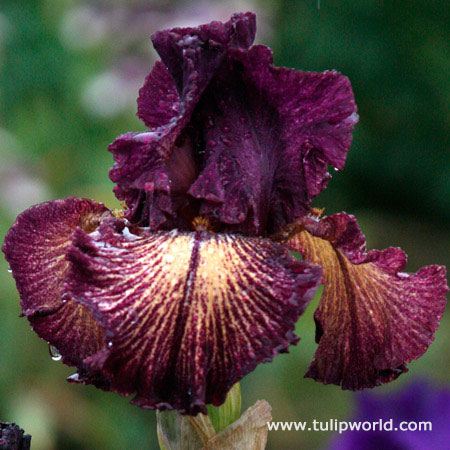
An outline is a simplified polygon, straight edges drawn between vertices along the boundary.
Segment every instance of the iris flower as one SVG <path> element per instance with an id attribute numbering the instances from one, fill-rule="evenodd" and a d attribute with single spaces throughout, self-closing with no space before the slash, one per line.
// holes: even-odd
<path id="1" fill-rule="evenodd" d="M 117 197 L 126 203 L 125 212 L 110 211 L 103 205 L 87 199 L 71 198 L 35 205 L 20 215 L 7 235 L 3 248 L 19 290 L 23 315 L 27 317 L 36 333 L 59 351 L 63 362 L 79 369 L 69 380 L 89 384 L 125 395 L 136 393 L 133 403 L 145 408 L 174 409 L 189 415 L 206 411 L 206 404 L 221 405 L 231 387 L 262 362 L 270 361 L 300 339 L 293 333 L 295 325 L 321 281 L 325 288 L 316 315 L 318 349 L 306 376 L 354 390 L 389 382 L 407 370 L 405 364 L 421 356 L 431 343 L 444 309 L 447 285 L 443 266 L 424 267 L 415 274 L 403 273 L 407 256 L 398 248 L 366 252 L 364 238 L 354 217 L 343 213 L 321 218 L 310 202 L 325 188 L 329 179 L 328 166 L 343 169 L 357 115 L 349 79 L 334 71 L 314 73 L 274 67 L 270 48 L 253 44 L 256 27 L 254 14 L 235 14 L 228 23 L 215 22 L 195 28 L 177 28 L 155 33 L 151 39 L 162 60 L 155 64 L 138 96 L 138 115 L 150 130 L 119 136 L 109 147 L 116 162 L 110 173 Z M 295 259 L 290 250 L 301 252 L 303 260 Z"/>

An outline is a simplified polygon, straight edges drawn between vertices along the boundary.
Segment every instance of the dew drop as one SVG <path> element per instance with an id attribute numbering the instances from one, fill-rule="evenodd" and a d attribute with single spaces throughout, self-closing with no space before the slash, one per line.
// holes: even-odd
<path id="1" fill-rule="evenodd" d="M 109 347 L 107 348 L 112 348 L 113 344 L 112 340 L 111 342 L 110 340 L 107 345 Z"/>
<path id="2" fill-rule="evenodd" d="M 12 273 L 12 269 L 10 268 L 8 268 L 8 272 L 11 273 Z"/>
<path id="3" fill-rule="evenodd" d="M 50 355 L 53 361 L 57 361 L 61 360 L 62 356 L 57 349 L 57 348 L 49 344 L 48 346 L 49 352 Z"/>
<path id="4" fill-rule="evenodd" d="M 80 381 L 79 375 L 80 374 L 76 373 L 72 375 L 67 378 L 67 380 L 71 383 L 76 383 Z"/>
<path id="5" fill-rule="evenodd" d="M 130 314 L 131 320 L 131 324 L 134 325 L 136 324 L 139 317 L 138 314 L 134 308 L 132 308 Z"/>

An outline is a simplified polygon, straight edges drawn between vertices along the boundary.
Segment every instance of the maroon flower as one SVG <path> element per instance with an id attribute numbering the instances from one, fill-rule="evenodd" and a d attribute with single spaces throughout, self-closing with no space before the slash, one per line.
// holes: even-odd
<path id="1" fill-rule="evenodd" d="M 13 272 L 21 298 L 22 310 L 39 336 L 57 348 L 66 364 L 78 367 L 78 373 L 69 379 L 127 395 L 136 392 L 134 403 L 147 408 L 172 408 L 188 414 L 206 411 L 206 403 L 221 404 L 231 386 L 256 367 L 299 341 L 292 331 L 322 278 L 325 285 L 323 298 L 316 313 L 318 350 L 307 375 L 326 383 L 342 384 L 342 388 L 359 389 L 390 381 L 407 369 L 404 364 L 420 356 L 432 341 L 445 305 L 445 268 L 433 265 L 411 275 L 402 273 L 406 257 L 399 249 L 365 252 L 365 240 L 354 219 L 344 213 L 320 220 L 309 205 L 329 180 L 328 165 L 343 168 L 357 114 L 349 81 L 337 72 L 307 73 L 273 66 L 270 48 L 252 45 L 255 32 L 254 14 L 235 14 L 229 22 L 155 33 L 152 40 L 162 59 L 149 74 L 138 100 L 138 113 L 151 131 L 122 135 L 110 147 L 116 162 L 110 173 L 117 196 L 128 204 L 125 213 L 116 213 L 93 201 L 72 198 L 36 205 L 20 215 L 6 237 L 3 250 Z M 295 260 L 288 249 L 300 251 L 306 261 Z"/>

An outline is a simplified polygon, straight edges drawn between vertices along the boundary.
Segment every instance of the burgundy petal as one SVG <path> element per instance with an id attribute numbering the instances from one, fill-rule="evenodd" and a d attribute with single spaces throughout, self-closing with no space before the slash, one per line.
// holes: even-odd
<path id="1" fill-rule="evenodd" d="M 274 178 L 283 148 L 283 144 L 280 139 L 280 128 L 277 113 L 270 105 L 268 98 L 253 86 L 243 81 L 241 68 L 231 60 L 214 79 L 207 89 L 193 120 L 197 127 L 204 130 L 205 154 L 204 168 L 188 192 L 192 196 L 201 200 L 200 214 L 208 217 L 214 222 L 218 221 L 226 225 L 224 230 L 240 232 L 248 235 L 263 234 L 267 228 L 270 215 Z M 210 126 L 204 126 L 210 121 Z"/>
<path id="2" fill-rule="evenodd" d="M 421 357 L 433 340 L 446 304 L 445 294 L 448 290 L 445 266 L 426 266 L 414 274 L 403 273 L 406 263 L 406 255 L 400 248 L 391 248 L 366 252 L 364 238 L 354 217 L 341 213 L 318 220 L 311 217 L 302 219 L 300 231 L 287 242 L 289 246 L 302 254 L 305 260 L 323 266 L 324 272 L 324 289 L 321 301 L 315 315 L 318 348 L 306 375 L 318 381 L 340 385 L 345 389 L 356 390 L 374 386 L 391 381 L 407 370 L 405 363 Z"/>
<path id="3" fill-rule="evenodd" d="M 171 158 L 177 158 L 173 149 L 181 147 L 187 152 L 183 158 L 189 167 L 194 167 L 189 131 L 185 129 L 204 90 L 220 66 L 229 49 L 249 46 L 253 41 L 256 27 L 254 14 L 234 14 L 229 22 L 224 24 L 217 22 L 195 28 L 176 29 L 157 32 L 152 38 L 155 47 L 161 57 L 163 63 L 157 63 L 141 89 L 138 101 L 138 116 L 152 129 L 150 133 L 129 133 L 118 138 L 109 148 L 116 162 L 110 173 L 111 180 L 117 184 L 115 191 L 120 200 L 125 200 L 130 210 L 127 217 L 135 223 L 149 224 L 155 230 L 173 217 L 176 209 L 184 205 L 185 201 L 175 194 L 176 199 L 172 198 L 168 184 L 170 175 L 163 164 L 170 164 Z M 160 187 L 154 183 L 155 178 L 168 180 Z M 193 182 L 183 174 L 179 178 Z"/>
<path id="4" fill-rule="evenodd" d="M 276 231 L 300 217 L 304 216 L 308 210 L 312 199 L 324 189 L 330 177 L 327 171 L 328 164 L 340 170 L 344 167 L 347 152 L 351 143 L 353 129 L 358 119 L 353 92 L 348 78 L 335 71 L 326 71 L 321 73 L 307 72 L 273 66 L 273 56 L 271 50 L 264 46 L 255 46 L 246 52 L 235 50 L 233 56 L 243 64 L 243 78 L 248 86 L 252 86 L 271 107 L 277 118 L 271 122 L 276 128 L 275 132 L 282 144 L 275 147 L 272 158 L 277 160 L 276 170 L 273 176 L 269 217 L 273 217 L 272 231 Z M 271 110 L 266 108 L 265 114 L 269 115 Z"/>
<path id="5" fill-rule="evenodd" d="M 293 333 L 295 323 L 311 298 L 321 277 L 321 269 L 292 258 L 285 248 L 268 240 L 202 232 L 187 233 L 177 231 L 133 234 L 122 225 L 113 227 L 105 223 L 95 232 L 88 235 L 79 230 L 69 252 L 72 268 L 68 282 L 70 291 L 76 300 L 90 309 L 104 329 L 109 341 L 107 348 L 85 361 L 93 371 L 98 370 L 111 381 L 110 389 L 123 394 L 137 393 L 134 403 L 146 408 L 175 409 L 188 414 L 206 411 L 206 403 L 222 404 L 230 387 L 262 362 L 269 361 L 299 339 Z"/>
<path id="6" fill-rule="evenodd" d="M 222 64 L 221 73 L 216 76 L 205 91 L 204 98 L 199 104 L 193 121 L 203 114 L 204 118 L 199 127 L 205 128 L 205 167 L 189 192 L 193 196 L 204 200 L 199 213 L 233 226 L 225 228 L 248 234 L 273 233 L 306 214 L 313 198 L 324 188 L 329 177 L 327 164 L 342 169 L 351 140 L 351 133 L 357 118 L 352 89 L 347 78 L 335 72 L 311 73 L 282 68 L 275 68 L 272 64 L 272 53 L 267 47 L 256 46 L 248 50 L 236 49 L 230 52 L 228 65 Z M 214 124 L 208 130 L 204 125 L 209 120 Z"/>
<path id="7" fill-rule="evenodd" d="M 247 235 L 270 235 L 307 214 L 313 198 L 325 188 L 329 178 L 328 165 L 343 169 L 353 128 L 358 118 L 349 79 L 336 72 L 312 73 L 274 67 L 271 50 L 263 46 L 251 46 L 255 32 L 255 18 L 252 13 L 234 15 L 228 23 L 215 22 L 195 28 L 167 30 L 153 34 L 153 42 L 162 59 L 162 63 L 157 63 L 140 92 L 138 116 L 152 129 L 149 133 L 132 133 L 119 137 L 110 147 L 117 162 L 110 173 L 118 199 L 125 200 L 130 210 L 126 217 L 135 224 L 148 225 L 153 229 L 167 229 L 171 221 L 183 219 L 188 223 L 196 215 L 207 215 L 220 231 L 243 233 Z"/>
<path id="8" fill-rule="evenodd" d="M 254 41 L 256 30 L 256 16 L 252 13 L 241 13 L 233 15 L 227 23 L 213 22 L 194 28 L 177 28 L 156 32 L 152 37 L 153 44 L 162 61 L 168 68 L 174 79 L 179 93 L 183 94 L 189 81 L 194 81 L 198 90 L 203 89 L 219 67 L 228 49 L 233 48 L 248 48 Z"/>
<path id="9" fill-rule="evenodd" d="M 66 364 L 82 367 L 82 360 L 100 349 L 103 343 L 103 332 L 94 320 L 90 311 L 81 305 L 72 301 L 70 297 L 63 289 L 63 283 L 67 275 L 69 264 L 66 258 L 66 251 L 74 231 L 78 228 L 90 233 L 95 229 L 103 218 L 109 216 L 108 210 L 102 205 L 89 200 L 76 198 L 68 198 L 63 200 L 56 200 L 34 206 L 19 215 L 15 223 L 8 232 L 2 249 L 11 268 L 20 296 L 23 315 L 27 316 L 35 332 L 41 337 L 57 348 Z"/>
<path id="10" fill-rule="evenodd" d="M 152 70 L 146 79 L 144 85 L 139 91 L 138 106 L 138 116 L 147 126 L 152 131 L 169 123 L 171 119 L 179 115 L 180 102 L 180 98 L 177 91 L 174 80 L 167 68 L 161 61 L 157 61 Z"/>

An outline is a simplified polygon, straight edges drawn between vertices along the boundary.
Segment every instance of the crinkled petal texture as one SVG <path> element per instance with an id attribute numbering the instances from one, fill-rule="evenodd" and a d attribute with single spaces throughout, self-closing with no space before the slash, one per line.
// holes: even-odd
<path id="1" fill-rule="evenodd" d="M 175 409 L 187 414 L 206 413 L 206 403 L 221 404 L 231 386 L 256 367 L 258 363 L 270 360 L 299 339 L 293 333 L 295 323 L 314 293 L 322 273 L 320 268 L 294 259 L 284 247 L 264 239 L 196 232 L 179 231 L 131 234 L 123 223 L 105 223 L 89 235 L 78 229 L 68 254 L 71 262 L 71 272 L 66 285 L 76 301 L 89 309 L 105 331 L 108 342 L 105 348 L 85 361 L 90 368 L 110 381 L 110 389 L 123 394 L 138 393 L 133 402 L 144 408 Z"/>
<path id="2" fill-rule="evenodd" d="M 27 317 L 36 333 L 58 349 L 65 363 L 83 368 L 83 358 L 98 352 L 103 345 L 104 333 L 92 316 L 91 312 L 80 304 L 75 303 L 63 288 L 63 283 L 68 273 L 69 263 L 66 257 L 66 251 L 76 228 L 90 233 L 97 227 L 102 219 L 109 216 L 108 210 L 102 205 L 86 199 L 70 198 L 63 200 L 57 200 L 34 206 L 22 213 L 8 232 L 2 249 L 11 268 L 21 299 L 22 313 Z"/>
<path id="3" fill-rule="evenodd" d="M 8 233 L 3 248 L 19 290 L 23 314 L 27 316 L 38 335 L 56 347 L 67 364 L 78 366 L 78 373 L 70 380 L 85 382 L 126 395 L 137 392 L 134 402 L 143 407 L 164 409 L 170 407 L 189 414 L 204 412 L 206 403 L 221 404 L 232 385 L 262 362 L 268 361 L 299 340 L 293 333 L 296 321 L 312 297 L 322 276 L 321 268 L 293 258 L 285 247 L 265 239 L 200 232 L 152 232 L 131 226 L 123 219 L 115 218 L 104 206 L 86 199 L 70 198 L 37 205 L 22 213 Z"/>
<path id="4" fill-rule="evenodd" d="M 184 206 L 189 202 L 177 191 L 178 185 L 174 187 L 175 204 L 172 206 L 171 189 L 172 176 L 183 183 L 189 183 L 181 194 L 186 194 L 187 189 L 192 182 L 192 167 L 194 163 L 191 146 L 199 144 L 192 142 L 188 125 L 194 110 L 210 80 L 218 70 L 231 48 L 248 47 L 254 40 L 256 25 L 254 14 L 235 14 L 228 23 L 215 22 L 195 28 L 177 28 L 156 33 L 151 37 L 155 48 L 161 56 L 162 62 L 157 62 L 142 87 L 138 101 L 138 115 L 152 131 L 145 133 L 129 133 L 119 137 L 109 148 L 117 162 L 110 172 L 110 179 L 117 184 L 115 192 L 119 199 L 126 201 L 129 208 L 128 219 L 140 224 L 149 224 L 153 229 L 168 228 L 166 222 L 172 218 L 179 207 Z M 180 173 L 173 174 L 169 166 L 175 152 L 175 159 L 179 157 L 179 140 L 183 142 L 182 158 L 188 167 L 180 167 L 172 162 Z M 159 182 L 154 182 L 155 176 Z"/>
<path id="5" fill-rule="evenodd" d="M 341 213 L 318 220 L 310 217 L 303 218 L 301 230 L 288 241 L 289 247 L 300 252 L 306 261 L 322 265 L 324 272 L 324 289 L 321 301 L 315 313 L 317 350 L 306 376 L 322 382 L 342 385 L 343 389 L 356 390 L 374 386 L 391 381 L 407 370 L 405 364 L 420 357 L 432 342 L 446 303 L 447 284 L 445 266 L 426 266 L 414 274 L 403 273 L 406 263 L 406 254 L 400 248 L 390 248 L 381 251 L 373 250 L 366 253 L 364 237 L 354 217 Z"/>
<path id="6" fill-rule="evenodd" d="M 266 235 L 279 230 L 306 214 L 313 198 L 325 187 L 329 178 L 328 165 L 343 169 L 357 115 L 352 89 L 347 78 L 336 72 L 311 73 L 273 67 L 271 50 L 263 46 L 251 46 L 255 32 L 255 18 L 252 13 L 234 15 L 226 24 L 216 22 L 196 28 L 168 30 L 154 34 L 153 42 L 162 59 L 154 68 L 140 92 L 138 114 L 151 130 L 146 133 L 132 133 L 119 137 L 110 147 L 116 162 L 110 173 L 111 179 L 117 184 L 115 192 L 130 208 L 128 217 L 132 222 L 147 225 L 154 229 L 168 228 L 174 217 L 189 219 L 198 214 L 207 215 L 221 231 L 239 232 L 248 235 Z"/>

